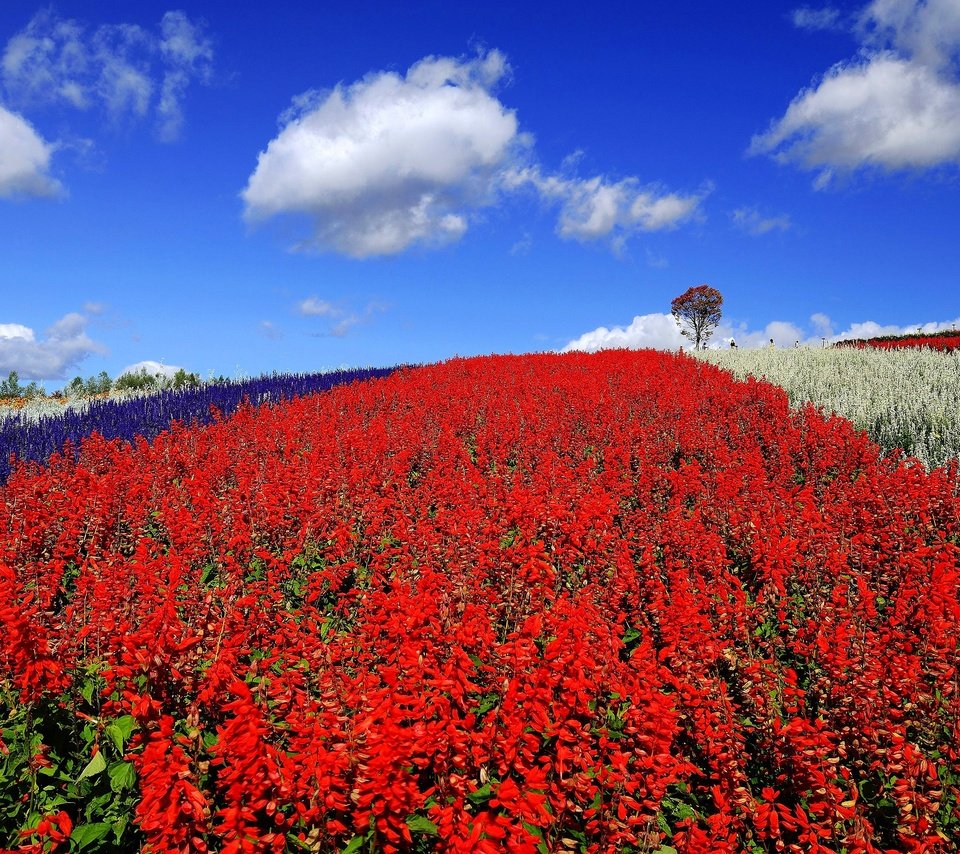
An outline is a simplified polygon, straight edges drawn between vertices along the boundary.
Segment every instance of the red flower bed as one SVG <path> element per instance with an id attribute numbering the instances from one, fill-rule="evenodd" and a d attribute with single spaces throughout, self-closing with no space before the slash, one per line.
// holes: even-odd
<path id="1" fill-rule="evenodd" d="M 700 361 L 651 351 L 463 359 L 236 415 L 202 429 L 177 429 L 133 448 L 91 437 L 78 454 L 15 473 L 0 491 L 0 712 L 4 716 L 0 843 L 18 849 L 125 851 L 670 851 L 956 851 L 959 837 L 960 504 L 957 473 L 884 462 L 863 434 L 810 408 L 792 414 L 782 391 L 758 381 L 740 382 Z"/>
<path id="2" fill-rule="evenodd" d="M 883 336 L 866 339 L 851 339 L 837 342 L 834 346 L 841 347 L 889 349 L 912 348 L 925 348 L 942 351 L 951 352 L 960 348 L 960 333 L 953 330 L 948 330 L 936 333 Z"/>

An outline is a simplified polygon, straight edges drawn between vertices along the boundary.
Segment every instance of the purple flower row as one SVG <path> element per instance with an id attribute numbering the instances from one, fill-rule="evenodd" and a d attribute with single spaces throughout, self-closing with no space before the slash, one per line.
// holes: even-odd
<path id="1" fill-rule="evenodd" d="M 386 376 L 397 369 L 391 367 L 341 370 L 323 373 L 299 374 L 275 374 L 234 382 L 215 382 L 192 388 L 170 389 L 139 397 L 93 399 L 85 407 L 67 408 L 61 413 L 35 419 L 21 413 L 0 421 L 0 484 L 5 483 L 13 469 L 21 462 L 45 462 L 53 453 L 63 451 L 66 441 L 76 448 L 84 437 L 96 432 L 108 439 L 117 438 L 132 442 L 138 434 L 149 441 L 169 427 L 172 421 L 203 425 L 212 421 L 216 412 L 225 417 L 231 414 L 246 400 L 255 405 L 300 397 L 356 381 Z"/>

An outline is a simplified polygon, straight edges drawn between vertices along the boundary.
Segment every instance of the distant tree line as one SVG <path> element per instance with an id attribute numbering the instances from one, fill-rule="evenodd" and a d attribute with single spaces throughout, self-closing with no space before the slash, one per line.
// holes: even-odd
<path id="1" fill-rule="evenodd" d="M 95 376 L 91 376 L 86 379 L 77 375 L 61 390 L 53 393 L 55 397 L 90 398 L 115 393 L 159 390 L 164 389 L 179 389 L 198 386 L 202 383 L 199 375 L 180 368 L 171 378 L 159 373 L 151 374 L 142 368 L 138 371 L 124 373 L 114 380 L 104 370 Z M 25 386 L 20 383 L 17 371 L 11 371 L 5 380 L 0 381 L 0 400 L 24 398 L 30 399 L 45 395 L 44 388 L 33 381 Z"/>
<path id="2" fill-rule="evenodd" d="M 44 394 L 44 389 L 35 382 L 31 382 L 26 386 L 21 386 L 19 379 L 19 374 L 15 371 L 11 371 L 5 380 L 0 381 L 0 400 L 4 399 L 23 398 L 33 398 Z"/>

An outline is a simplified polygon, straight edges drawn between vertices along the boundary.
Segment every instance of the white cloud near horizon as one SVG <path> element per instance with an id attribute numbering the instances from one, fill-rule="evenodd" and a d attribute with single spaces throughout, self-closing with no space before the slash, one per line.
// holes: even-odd
<path id="1" fill-rule="evenodd" d="M 0 198 L 28 197 L 53 197 L 62 193 L 62 185 L 49 175 L 50 161 L 55 145 L 46 142 L 24 118 L 0 105 Z"/>
<path id="2" fill-rule="evenodd" d="M 209 84 L 212 74 L 213 48 L 201 22 L 191 21 L 183 11 L 167 11 L 154 31 L 130 23 L 104 24 L 92 28 L 82 21 L 60 18 L 50 7 L 37 13 L 22 30 L 8 40 L 0 62 L 0 79 L 10 100 L 18 104 L 64 104 L 80 110 L 99 108 L 115 123 L 134 121 L 153 115 L 158 137 L 167 143 L 178 138 L 183 124 L 183 102 L 191 80 Z"/>
<path id="3" fill-rule="evenodd" d="M 791 347 L 798 343 L 802 346 L 821 346 L 824 338 L 829 343 L 844 340 L 918 332 L 929 333 L 960 327 L 960 317 L 950 321 L 937 321 L 899 326 L 893 324 L 883 325 L 870 320 L 852 323 L 848 328 L 838 333 L 834 332 L 832 320 L 822 312 L 812 315 L 808 326 L 802 327 L 787 321 L 771 321 L 761 329 L 752 329 L 745 323 L 733 324 L 721 321 L 709 341 L 709 347 L 728 347 L 732 338 L 739 347 L 767 347 L 772 338 L 777 347 Z M 579 351 L 594 352 L 604 349 L 641 349 L 678 350 L 681 346 L 689 350 L 690 340 L 682 336 L 672 315 L 668 313 L 653 313 L 634 317 L 631 323 L 625 326 L 599 327 L 584 333 L 562 347 L 560 352 Z"/>
<path id="4" fill-rule="evenodd" d="M 118 373 L 118 377 L 128 374 L 134 374 L 145 373 L 151 376 L 160 376 L 171 380 L 179 370 L 186 370 L 179 366 L 173 366 L 154 360 L 142 360 L 125 367 Z"/>
<path id="5" fill-rule="evenodd" d="M 696 217 L 706 190 L 690 195 L 674 194 L 654 185 L 644 186 L 633 176 L 616 181 L 600 176 L 589 178 L 545 174 L 535 162 L 533 137 L 521 131 L 516 113 L 500 101 L 495 90 L 509 78 L 511 68 L 502 52 L 491 50 L 471 58 L 425 57 L 402 74 L 374 71 L 358 81 L 300 95 L 280 118 L 280 131 L 262 152 L 242 194 L 247 222 L 257 223 L 281 214 L 305 215 L 311 222 L 311 234 L 298 248 L 332 251 L 358 258 L 397 254 L 415 246 L 439 246 L 461 240 L 479 211 L 502 201 L 507 194 L 531 187 L 548 204 L 559 205 L 558 235 L 567 239 L 621 241 L 633 231 L 666 229 Z"/>
<path id="6" fill-rule="evenodd" d="M 608 327 L 602 326 L 581 335 L 561 348 L 561 352 L 579 351 L 594 352 L 604 349 L 644 349 L 677 350 L 689 342 L 682 335 L 672 315 L 660 313 L 635 316 L 629 325 Z"/>
<path id="7" fill-rule="evenodd" d="M 750 154 L 768 154 L 781 161 L 819 172 L 814 187 L 824 188 L 836 172 L 850 172 L 867 166 L 888 171 L 931 168 L 943 164 L 960 164 L 960 77 L 956 61 L 960 52 L 960 4 L 955 0 L 875 0 L 862 9 L 851 30 L 862 46 L 856 57 L 838 63 L 795 97 L 782 117 L 773 121 L 766 131 L 754 137 L 748 150 Z M 811 30 L 818 10 L 804 9 L 794 12 L 794 24 Z M 824 24 L 830 17 L 829 6 L 821 19 Z"/>
<path id="8" fill-rule="evenodd" d="M 18 323 L 0 323 L 0 375 L 16 371 L 22 379 L 38 380 L 45 379 L 64 379 L 67 370 L 94 353 L 106 353 L 106 348 L 89 337 L 86 332 L 88 318 L 82 314 L 74 312 L 62 317 L 46 330 L 45 338 L 39 339 L 32 328 Z"/>

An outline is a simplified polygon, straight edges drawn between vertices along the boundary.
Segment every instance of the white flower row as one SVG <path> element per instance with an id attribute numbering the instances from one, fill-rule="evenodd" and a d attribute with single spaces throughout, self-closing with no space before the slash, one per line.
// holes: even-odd
<path id="1" fill-rule="evenodd" d="M 824 410 L 847 418 L 857 427 L 867 431 L 871 438 L 886 451 L 899 447 L 928 467 L 939 466 L 953 458 L 960 458 L 960 350 L 950 353 L 922 349 L 828 348 L 742 349 L 700 351 L 696 355 L 729 371 L 739 378 L 751 375 L 783 387 L 794 407 L 808 401 Z"/>

